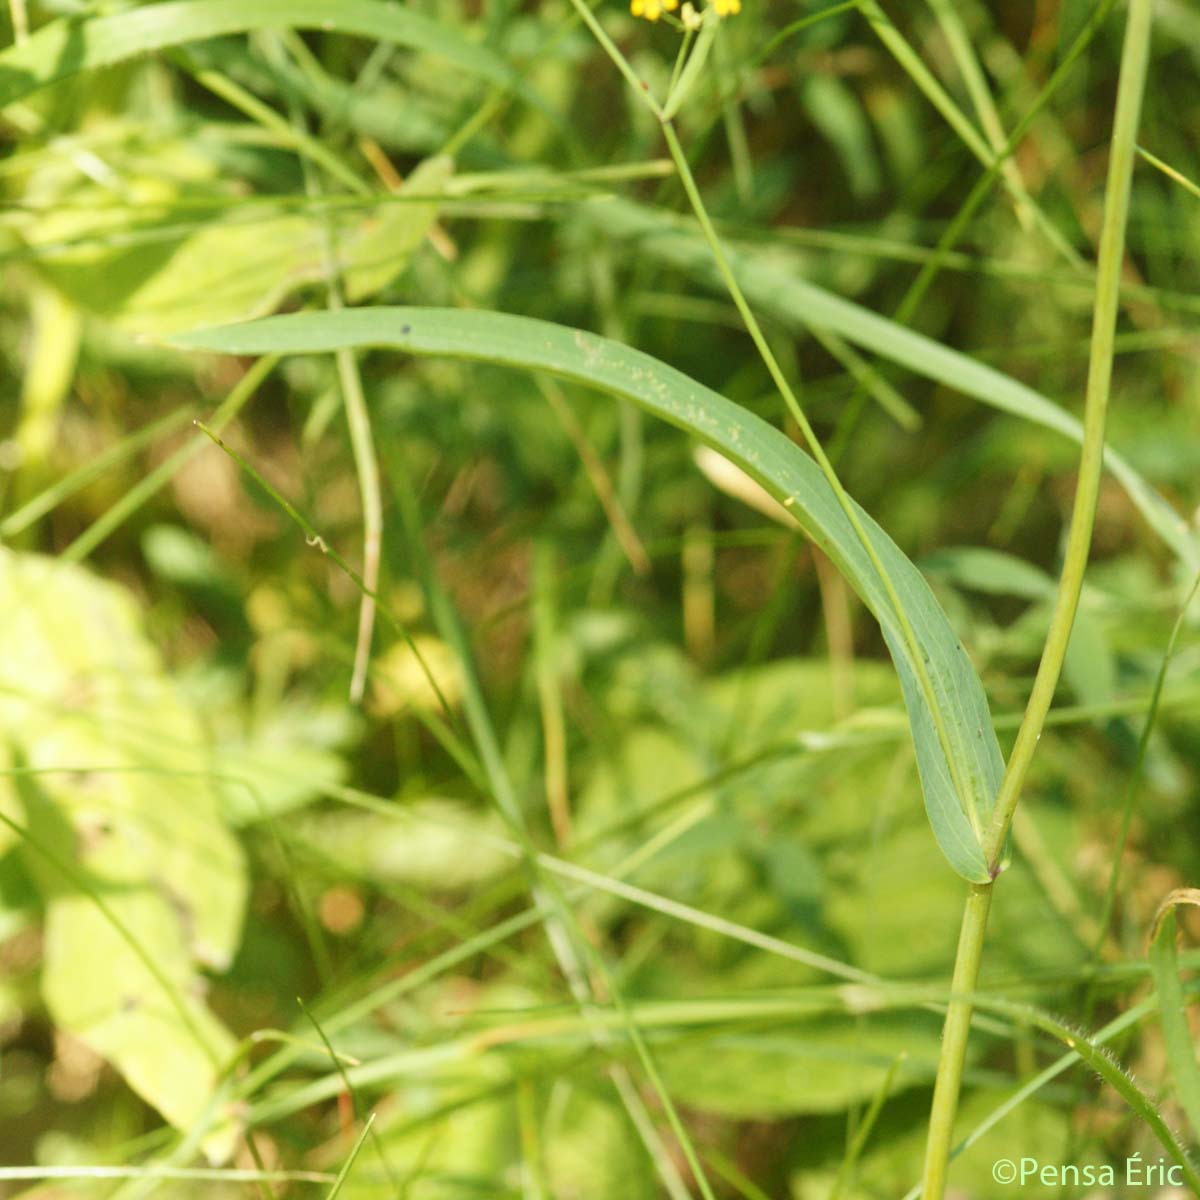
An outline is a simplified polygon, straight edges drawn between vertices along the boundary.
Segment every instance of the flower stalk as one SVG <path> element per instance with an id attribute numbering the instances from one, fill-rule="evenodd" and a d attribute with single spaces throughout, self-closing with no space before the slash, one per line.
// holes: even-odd
<path id="1" fill-rule="evenodd" d="M 992 872 L 998 873 L 1001 855 L 1023 786 L 1059 680 L 1079 600 L 1091 544 L 1103 463 L 1104 439 L 1111 382 L 1115 332 L 1136 139 L 1149 59 L 1153 0 L 1130 0 L 1122 55 L 1100 239 L 1085 406 L 1083 445 L 1065 555 L 1052 618 L 1035 680 L 996 801 L 983 847 Z M 971 996 L 977 985 L 994 883 L 971 885 L 964 910 L 928 1130 L 922 1193 L 924 1200 L 942 1200 L 965 1061 L 972 1008 Z"/>

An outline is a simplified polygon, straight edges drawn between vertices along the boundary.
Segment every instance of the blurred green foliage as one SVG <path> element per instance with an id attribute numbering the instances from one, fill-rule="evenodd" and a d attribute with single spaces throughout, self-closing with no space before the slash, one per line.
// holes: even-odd
<path id="1" fill-rule="evenodd" d="M 357 356 L 385 490 L 380 605 L 364 703 L 348 703 L 361 595 L 260 487 L 187 422 L 200 414 L 358 570 L 363 512 L 339 366 L 331 355 L 250 366 L 163 349 L 165 334 L 273 311 L 366 301 L 508 311 L 593 330 L 646 351 L 794 434 L 733 306 L 705 262 L 659 131 L 565 0 L 377 0 L 409 38 L 280 26 L 244 0 L 235 31 L 79 70 L 92 20 L 182 21 L 187 6 L 9 0 L 12 48 L 0 57 L 0 760 L 0 1167 L 214 1166 L 316 1173 L 269 1185 L 285 1195 L 327 1195 L 370 1110 L 377 1114 L 342 1196 L 640 1198 L 696 1189 L 609 995 L 581 1009 L 471 743 L 468 700 L 479 685 L 526 823 L 644 1036 L 721 1197 L 901 1196 L 917 1179 L 963 887 L 929 834 L 898 682 L 877 626 L 817 551 L 698 465 L 687 436 L 580 388 L 489 365 L 368 352 Z M 855 5 L 743 0 L 678 116 L 680 135 L 724 240 L 766 280 L 751 300 L 850 492 L 923 570 L 983 680 L 1006 749 L 1045 635 L 1078 447 L 932 368 L 813 330 L 775 281 L 813 284 L 890 319 L 985 170 Z M 982 988 L 1100 1030 L 1148 993 L 1147 935 L 1159 901 L 1197 874 L 1200 664 L 1195 615 L 1184 619 L 1138 785 L 1133 777 L 1148 699 L 1192 571 L 1110 475 L 1066 675 L 995 903 Z M 1092 33 L 1010 160 L 1039 217 L 995 185 L 898 325 L 1079 413 L 1121 18 L 1077 0 L 957 6 L 1004 131 L 1013 129 L 1082 34 Z M 1181 0 L 1160 0 L 1141 142 L 1186 182 L 1141 162 L 1135 180 L 1109 442 L 1182 519 L 1200 505 L 1200 200 L 1194 195 L 1200 18 Z M 1103 1163 L 1162 1153 L 1143 1122 L 1077 1065 L 1022 1102 L 953 1164 L 953 1179 L 972 1197 L 1011 1194 L 990 1176 L 997 1157 Z M 973 1038 L 960 1131 L 966 1135 L 1064 1049 L 1012 1016 L 990 1015 Z M 886 5 L 895 29 L 967 120 L 985 131 L 938 4 Z M 601 0 L 595 14 L 655 94 L 665 95 L 682 32 Z M 1184 1125 L 1170 1053 L 1152 1014 L 1127 1028 L 1112 1046 L 1175 1125 Z M 255 1184 L 196 1178 L 88 1183 L 104 1195 L 248 1196 Z M 414 538 L 467 629 L 471 662 L 451 649 Z M 851 1170 L 846 1151 L 882 1086 L 889 1091 Z M 4 1181 L 0 1195 L 61 1196 L 63 1184 Z M 414 481 L 421 528 L 407 522 L 397 479 Z M 55 57 L 33 55 L 45 29 L 65 31 Z"/>

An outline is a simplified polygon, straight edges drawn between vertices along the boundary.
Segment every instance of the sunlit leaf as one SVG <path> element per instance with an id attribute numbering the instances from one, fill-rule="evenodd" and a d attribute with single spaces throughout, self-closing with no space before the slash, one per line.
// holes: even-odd
<path id="1" fill-rule="evenodd" d="M 222 824 L 201 724 L 179 696 L 144 632 L 138 606 L 129 592 L 74 565 L 0 549 L 0 718 L 15 769 L 0 785 L 0 804 L 27 836 L 26 859 L 46 906 L 42 987 L 51 1018 L 109 1060 L 136 1091 L 179 1128 L 187 1128 L 205 1109 L 234 1040 L 203 1003 L 197 964 L 226 969 L 239 943 L 246 888 L 244 861 L 238 845 Z"/>

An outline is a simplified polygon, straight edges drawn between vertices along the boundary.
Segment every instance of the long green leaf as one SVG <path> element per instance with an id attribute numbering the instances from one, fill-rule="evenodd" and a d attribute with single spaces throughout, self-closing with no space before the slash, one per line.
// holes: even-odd
<path id="1" fill-rule="evenodd" d="M 166 3 L 148 4 L 110 15 L 53 21 L 23 41 L 0 52 L 0 107 L 6 106 L 49 84 L 83 71 L 109 66 L 143 54 L 198 41 L 265 28 L 312 29 L 354 35 L 408 47 L 440 57 L 492 82 L 521 90 L 521 81 L 509 65 L 486 48 L 466 40 L 449 27 L 423 16 L 404 5 L 367 0 L 172 0 Z"/>
<path id="2" fill-rule="evenodd" d="M 921 686 L 918 667 L 883 585 L 849 519 L 817 465 L 780 431 L 680 372 L 643 353 L 582 331 L 505 314 L 414 308 L 374 308 L 278 317 L 181 336 L 173 342 L 182 347 L 240 354 L 329 352 L 350 347 L 389 347 L 412 354 L 469 359 L 547 372 L 628 400 L 700 439 L 743 469 L 794 514 L 809 535 L 828 554 L 877 617 L 899 673 L 913 734 L 928 816 L 939 844 L 953 868 L 970 881 L 984 882 L 989 875 L 981 847 L 955 789 L 951 767 L 938 735 L 934 703 L 980 826 L 985 828 L 1004 767 L 981 683 L 922 575 L 867 513 L 858 511 L 913 628 L 933 691 L 930 700 Z"/>
<path id="3" fill-rule="evenodd" d="M 726 249 L 738 281 L 752 305 L 796 328 L 814 327 L 832 332 L 856 345 L 988 405 L 1061 434 L 1081 445 L 1083 433 L 1079 420 L 1039 392 L 1000 371 L 801 278 L 784 267 L 738 250 Z M 612 237 L 636 242 L 638 255 L 665 262 L 718 289 L 723 289 L 712 265 L 710 251 L 697 231 L 675 218 L 623 200 L 609 199 L 585 203 L 576 209 L 588 223 Z M 1154 531 L 1192 571 L 1200 568 L 1200 549 L 1184 521 L 1167 502 L 1118 452 L 1105 448 L 1105 464 Z"/>

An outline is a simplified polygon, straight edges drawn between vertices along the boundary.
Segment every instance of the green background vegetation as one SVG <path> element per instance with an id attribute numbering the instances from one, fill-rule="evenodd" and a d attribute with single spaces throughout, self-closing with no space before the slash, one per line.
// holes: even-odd
<path id="1" fill-rule="evenodd" d="M 762 335 L 847 488 L 933 588 L 903 593 L 917 640 L 908 649 L 833 493 L 730 467 L 774 445 L 704 389 L 803 441 L 721 275 L 657 120 L 568 0 L 190 0 L 144 5 L 9 1 L 0 74 L 0 1059 L 0 1195 L 630 1198 L 903 1196 L 918 1183 L 965 882 L 943 855 L 956 827 L 929 796 L 938 742 L 904 704 L 924 668 L 989 804 L 990 728 L 967 721 L 976 672 L 1006 755 L 1045 640 L 1072 500 L 1125 5 L 1046 0 L 1024 5 L 745 2 L 740 16 L 706 26 L 681 77 L 679 23 L 637 21 L 615 0 L 589 8 L 656 102 L 679 101 L 673 129 Z M 956 1136 L 979 1135 L 951 1164 L 950 1183 L 975 1198 L 1017 1194 L 991 1179 L 998 1157 L 1096 1165 L 1179 1156 L 1200 1132 L 1200 1081 L 1188 1023 L 1193 893 L 1155 927 L 1160 904 L 1197 880 L 1200 646 L 1187 605 L 1200 560 L 1190 521 L 1199 504 L 1200 14 L 1181 0 L 1157 3 L 1123 264 L 1105 475 L 1080 611 L 993 905 Z M 301 309 L 305 317 L 192 340 L 235 356 L 180 349 L 190 331 Z M 585 334 L 487 323 L 491 311 L 550 321 Z M 367 661 L 360 571 L 379 600 Z"/>

